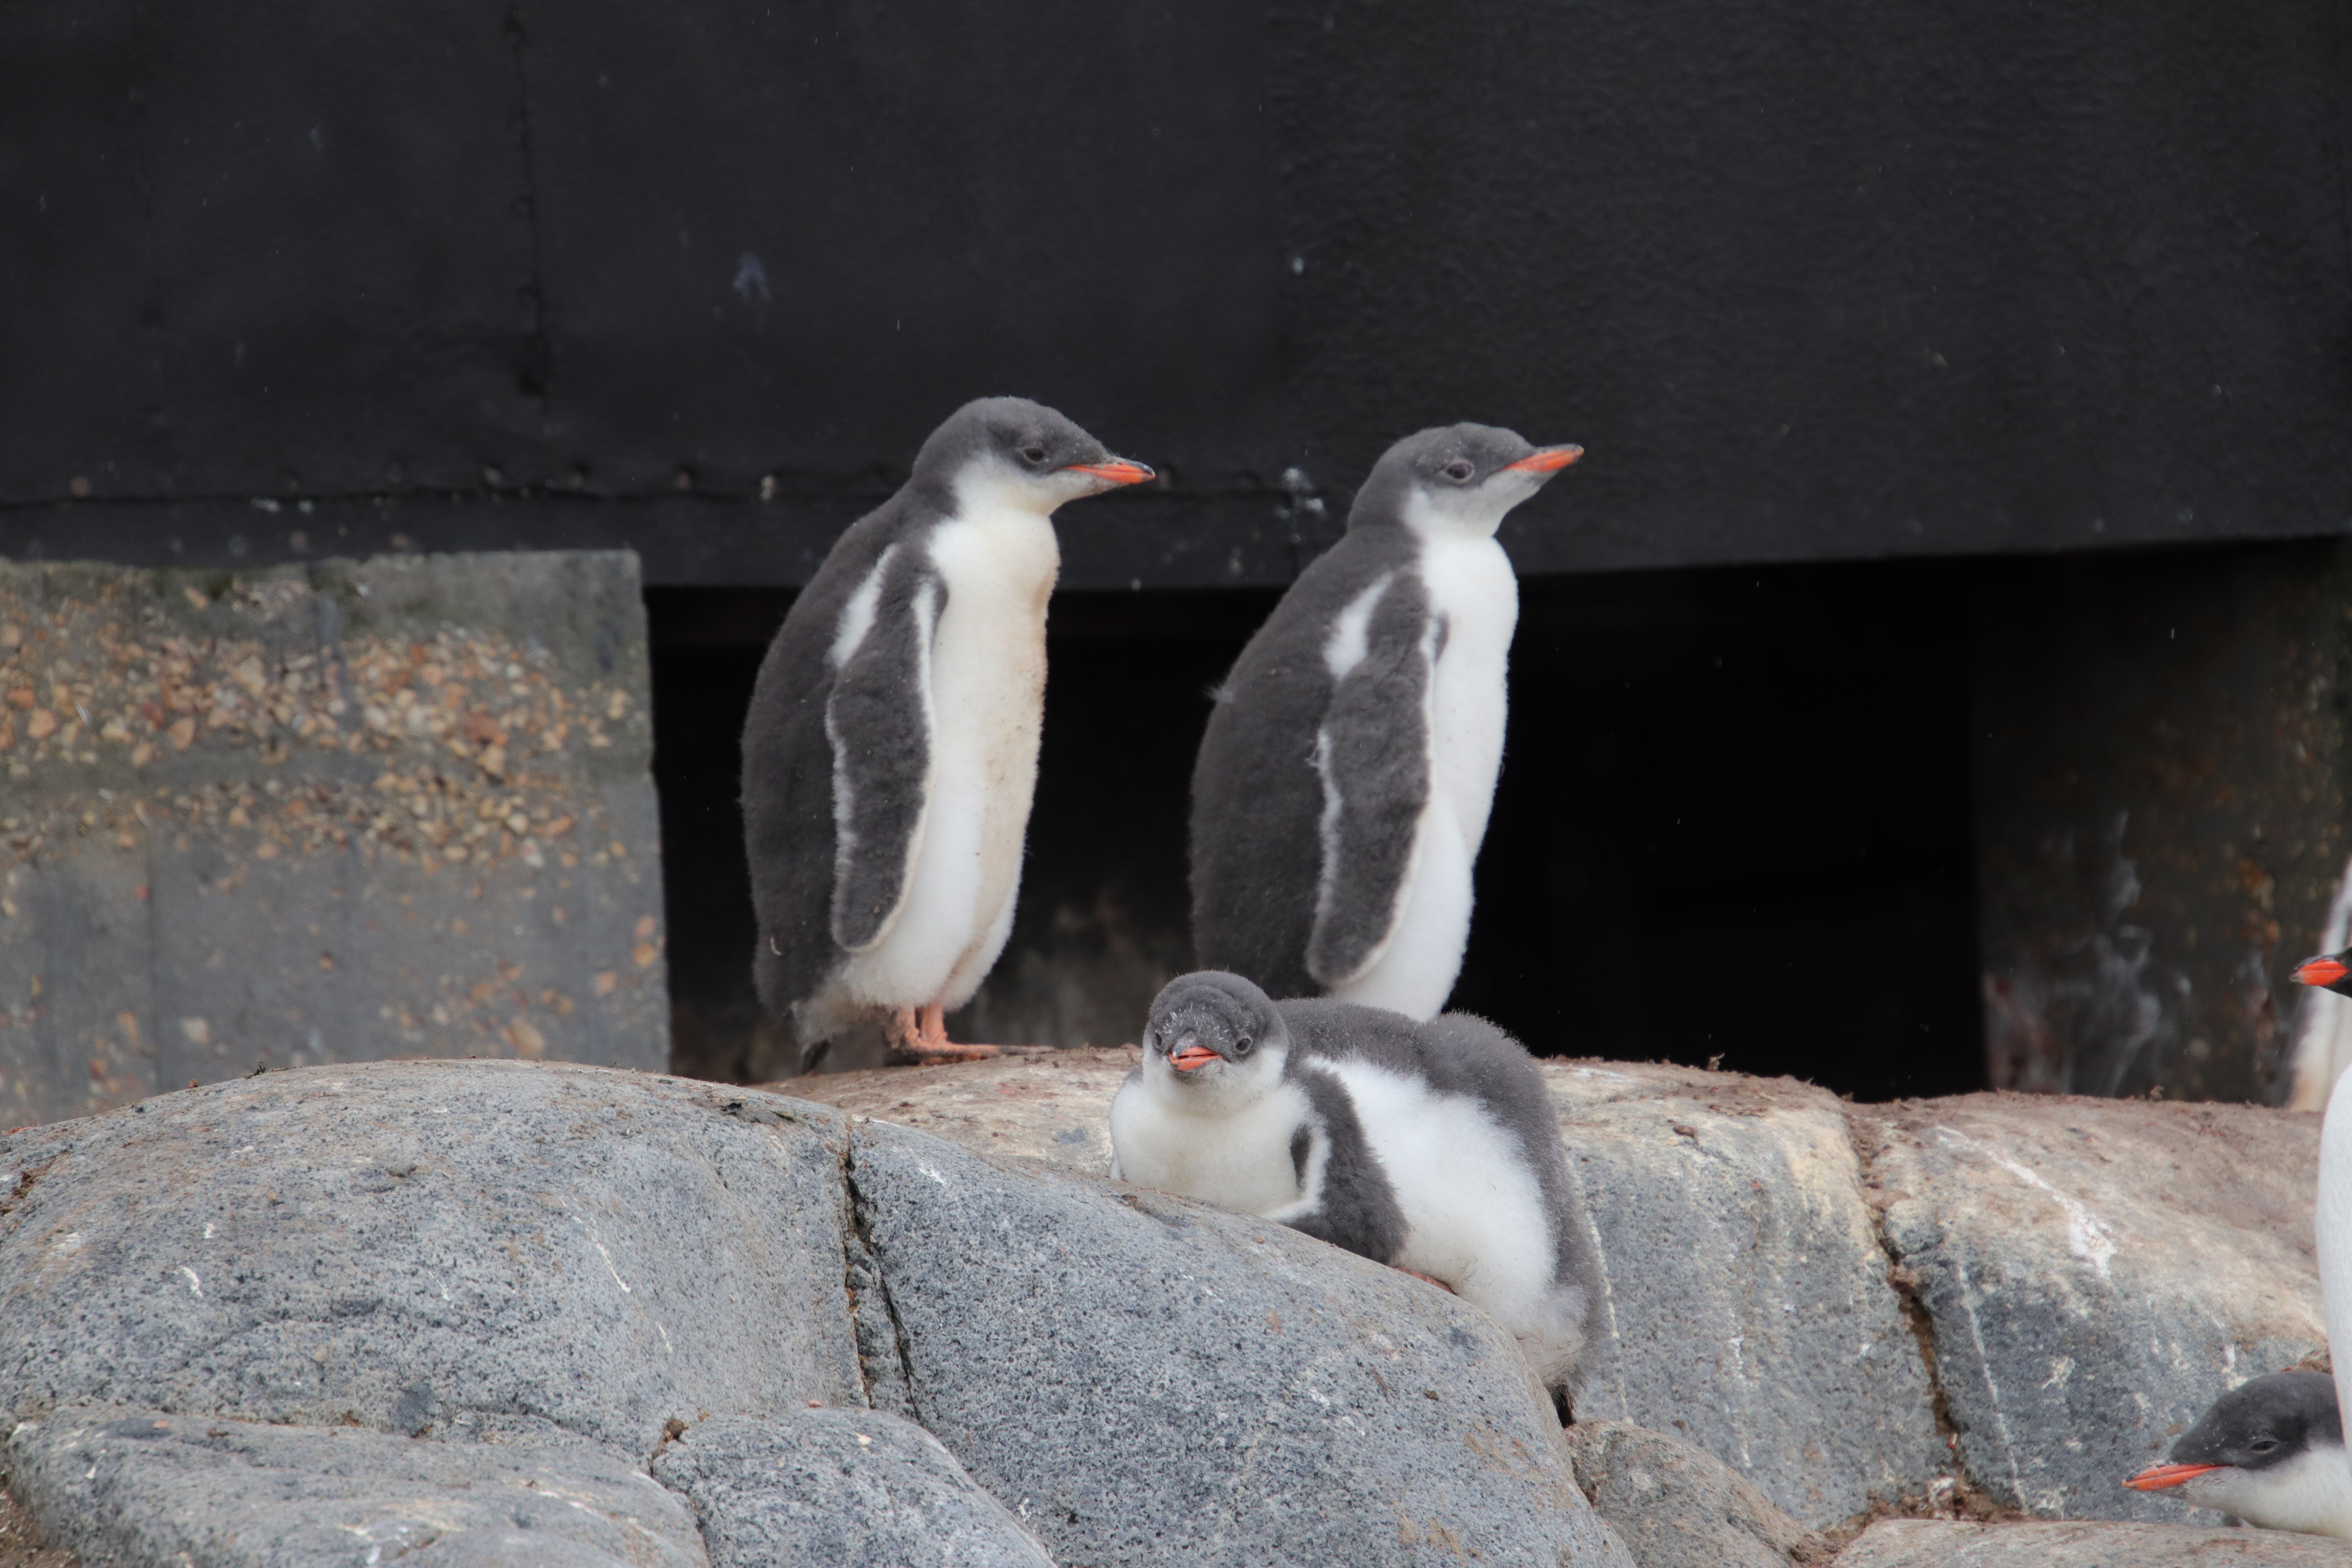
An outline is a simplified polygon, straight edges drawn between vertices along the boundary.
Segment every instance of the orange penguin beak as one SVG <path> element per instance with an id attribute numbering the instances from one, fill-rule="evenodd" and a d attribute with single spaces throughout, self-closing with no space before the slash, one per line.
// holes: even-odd
<path id="1" fill-rule="evenodd" d="M 2297 966 L 2290 977 L 2295 982 L 2307 986 L 2325 987 L 2342 980 L 2352 970 L 2337 958 L 2319 957 L 2306 960 Z"/>
<path id="2" fill-rule="evenodd" d="M 1171 1065 L 1181 1072 L 1193 1071 L 1218 1058 L 1216 1053 L 1196 1044 L 1182 1047 L 1170 1055 Z"/>
<path id="3" fill-rule="evenodd" d="M 1156 477 L 1155 470 L 1149 466 L 1133 460 L 1115 458 L 1099 464 L 1069 464 L 1070 471 L 1081 472 L 1119 485 L 1129 485 L 1150 480 Z"/>
<path id="4" fill-rule="evenodd" d="M 1580 446 L 1570 444 L 1540 448 L 1528 457 L 1505 466 L 1505 471 L 1522 471 L 1545 474 L 1554 472 L 1574 463 L 1584 455 L 1584 449 Z"/>
<path id="5" fill-rule="evenodd" d="M 2123 1481 L 2125 1487 L 2134 1490 L 2151 1491 L 2176 1487 L 2191 1479 L 2226 1468 L 2211 1464 L 2158 1464 L 2146 1468 Z"/>

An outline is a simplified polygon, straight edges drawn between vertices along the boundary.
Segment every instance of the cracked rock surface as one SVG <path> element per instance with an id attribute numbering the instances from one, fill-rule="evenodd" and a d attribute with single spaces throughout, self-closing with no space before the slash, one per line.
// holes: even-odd
<path id="1" fill-rule="evenodd" d="M 481 1062 L 371 1064 L 268 1074 L 0 1138 L 0 1413 L 12 1418 L 0 1476 L 43 1529 L 91 1564 L 496 1563 L 1021 1561 L 1035 1542 L 1071 1563 L 1486 1563 L 1632 1568 L 1574 1484 L 1559 1427 L 1507 1334 L 1456 1298 L 1266 1223 L 1024 1162 L 986 1160 L 932 1137 L 762 1092 L 593 1068 Z"/>
<path id="2" fill-rule="evenodd" d="M 1540 1064 L 1599 1237 L 1609 1287 L 1598 1352 L 1575 1388 L 1579 1416 L 1629 1421 L 1703 1448 L 1807 1527 L 1826 1529 L 1875 1508 L 1915 1509 L 1950 1487 L 2042 1518 L 2220 1523 L 2219 1516 L 2117 1482 L 2160 1454 L 2217 1394 L 2246 1378 L 2294 1364 L 2326 1349 L 2311 1228 L 2319 1117 L 2263 1108 L 2000 1094 L 1858 1107 L 1806 1085 L 1661 1065 L 1549 1060 Z M 857 1113 L 928 1128 L 965 1146 L 1094 1172 L 1108 1159 L 1078 1130 L 1100 1125 L 1132 1053 L 1092 1049 L 966 1066 L 798 1079 L 797 1091 Z"/>
<path id="3" fill-rule="evenodd" d="M 1967 1469 L 1998 1500 L 2044 1517 L 2179 1520 L 2185 1510 L 2168 1497 L 2119 1490 L 2115 1480 L 2157 1459 L 2222 1389 L 2324 1351 L 2327 1345 L 2312 1255 L 2317 1117 L 2255 1108 L 1980 1095 L 1893 1107 L 1861 1121 L 1884 1142 L 1873 1162 L 1883 1188 L 1887 1239 L 1932 1319 L 1937 1373 Z"/>
<path id="4" fill-rule="evenodd" d="M 910 1422 L 872 1410 L 811 1409 L 771 1417 L 718 1417 L 696 1426 L 654 1459 L 654 1475 L 687 1498 L 702 1525 L 712 1568 L 760 1568 L 777 1563 L 823 1563 L 828 1568 L 1052 1568 L 1051 1559 L 1003 1506 L 978 1487 L 936 1438 Z"/>
<path id="5" fill-rule="evenodd" d="M 1625 1542 L 1637 1568 L 1788 1568 L 1792 1562 L 1815 1563 L 1828 1560 L 1827 1545 L 1719 1461 L 1688 1443 L 1622 1421 L 1579 1420 L 1568 1433 L 1577 1479 L 1597 1511 Z"/>

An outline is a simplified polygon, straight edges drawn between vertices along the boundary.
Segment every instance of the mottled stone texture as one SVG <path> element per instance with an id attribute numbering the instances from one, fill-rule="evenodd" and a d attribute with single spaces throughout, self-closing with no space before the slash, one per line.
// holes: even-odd
<path id="1" fill-rule="evenodd" d="M 2226 1387 L 2305 1359 L 2325 1344 L 2310 1228 L 2319 1118 L 2258 1107 L 1994 1094 L 1861 1107 L 1793 1082 L 1635 1063 L 1549 1061 L 1541 1065 L 1589 1202 L 1608 1284 L 1593 1357 L 1575 1387 L 1578 1423 L 1630 1421 L 1701 1449 L 1805 1525 L 1821 1528 L 1879 1508 L 1914 1509 L 1957 1484 L 2010 1509 L 2051 1518 L 2180 1520 L 2180 1504 L 2121 1488 Z M 801 1079 L 802 1092 L 862 1113 L 925 1127 L 971 1149 L 1099 1172 L 1103 1156 L 1088 1136 L 1130 1063 L 1127 1051 L 1102 1050 L 928 1069 Z"/>
<path id="2" fill-rule="evenodd" d="M 2000 1502 L 2045 1518 L 2179 1520 L 2185 1510 L 2168 1495 L 2122 1490 L 2119 1479 L 2156 1460 L 2219 1394 L 2247 1378 L 2289 1366 L 2327 1347 L 2311 1247 L 2318 1117 L 2247 1106 L 2097 1102 L 2053 1097 L 1983 1095 L 1856 1111 L 1862 1132 L 1882 1138 L 1872 1161 L 1888 1246 L 1931 1322 L 1937 1380 L 1968 1473 Z"/>
<path id="3" fill-rule="evenodd" d="M 937 1439 L 911 1422 L 871 1410 L 810 1409 L 765 1417 L 719 1417 L 696 1426 L 653 1459 L 653 1474 L 691 1501 L 713 1568 L 769 1568 L 774 1564 L 824 1564 L 827 1568 L 1054 1568 L 1050 1557 L 1003 1506 L 979 1487 Z"/>
<path id="4" fill-rule="evenodd" d="M 1277 1226 L 1180 1198 L 1033 1166 L 1017 1170 L 918 1131 L 870 1122 L 856 1129 L 848 1169 L 857 1215 L 888 1291 L 917 1418 L 1063 1561 L 1092 1564 L 1415 1564 L 1472 1558 L 1489 1564 L 1630 1566 L 1578 1491 L 1555 1415 L 1508 1333 L 1452 1294 Z"/>
<path id="5" fill-rule="evenodd" d="M 1986 589 L 1977 614 L 1973 739 L 1987 1049 L 1992 1087 L 2104 1095 L 2139 1094 L 2155 1086 L 2191 1099 L 2280 1100 L 2286 1094 L 2285 1035 L 2301 1003 L 2285 973 L 2318 946 L 2346 862 L 2347 753 L 2343 713 L 2352 553 L 2330 542 L 2243 552 L 2016 563 Z"/>
<path id="6" fill-rule="evenodd" d="M 1578 1481 L 1601 1518 L 1624 1542 L 1638 1568 L 1788 1568 L 1792 1562 L 1816 1562 L 1828 1556 L 1825 1544 L 1712 1456 L 1686 1442 L 1624 1422 L 1579 1420 L 1567 1435 Z"/>
<path id="7" fill-rule="evenodd" d="M 1861 1185 L 1863 1173 L 1838 1100 L 1808 1085 L 1642 1065 L 1546 1063 L 1564 1142 L 1582 1184 L 1608 1280 L 1590 1361 L 1575 1380 L 1578 1415 L 1630 1421 L 1700 1445 L 1808 1526 L 1826 1525 L 1927 1485 L 1947 1460 L 1933 1421 L 1931 1384 L 1896 1292 Z"/>
<path id="8" fill-rule="evenodd" d="M 229 574 L 0 563 L 0 1126 L 39 1122 L 130 1103 L 159 1091 L 272 1067 L 406 1057 L 509 1056 L 661 1068 L 667 1064 L 660 878 L 643 616 L 634 557 L 604 553 L 394 557 Z"/>
<path id="9" fill-rule="evenodd" d="M 1837 1568 L 2338 1568 L 2352 1558 L 2344 1542 L 2289 1532 L 2246 1529 L 2181 1528 L 2134 1523 L 1979 1523 L 1921 1521 L 1886 1521 L 1874 1525 L 1836 1558 Z"/>
<path id="10" fill-rule="evenodd" d="M 348 1427 L 281 1426 L 146 1410 L 84 1406 L 16 1426 L 0 1458 L 34 1507 L 44 1535 L 76 1551 L 85 1563 L 179 1568 L 369 1568 L 391 1561 L 446 1568 L 708 1568 L 701 1539 L 686 1503 L 652 1480 L 627 1453 L 583 1441 L 449 1446 Z"/>
<path id="11" fill-rule="evenodd" d="M 486 1062 L 379 1064 L 310 1069 L 178 1092 L 131 1110 L 0 1139 L 0 1420 L 94 1401 L 315 1426 L 353 1424 L 402 1436 L 528 1441 L 572 1432 L 643 1458 L 674 1421 L 864 1400 L 844 1275 L 840 1118 L 782 1100 L 759 1113 L 711 1085 L 589 1068 Z"/>

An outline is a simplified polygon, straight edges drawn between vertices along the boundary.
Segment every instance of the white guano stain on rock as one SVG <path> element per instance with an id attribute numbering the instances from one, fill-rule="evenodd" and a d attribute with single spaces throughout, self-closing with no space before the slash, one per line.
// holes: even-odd
<path id="1" fill-rule="evenodd" d="M 1946 1142 L 1998 1165 L 2022 1183 L 2052 1197 L 2061 1207 L 2068 1220 L 2068 1244 L 2071 1254 L 2090 1263 L 2100 1280 L 2110 1279 L 2110 1262 L 2118 1249 L 2116 1233 L 2080 1200 L 2065 1193 L 2023 1163 L 1996 1149 L 1946 1125 L 1935 1130 Z"/>

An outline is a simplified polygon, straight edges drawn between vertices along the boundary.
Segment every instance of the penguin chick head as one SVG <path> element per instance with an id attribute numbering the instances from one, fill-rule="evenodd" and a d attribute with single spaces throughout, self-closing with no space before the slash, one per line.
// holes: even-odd
<path id="1" fill-rule="evenodd" d="M 1185 1103 L 1223 1110 L 1238 1109 L 1280 1082 L 1291 1038 L 1275 1005 L 1259 987 L 1238 974 L 1208 970 L 1179 977 L 1163 988 L 1151 1005 L 1142 1043 L 1147 1078 Z"/>
<path id="2" fill-rule="evenodd" d="M 2263 1526 L 2293 1530 L 2310 1528 L 2293 1520 L 2330 1510 L 2318 1493 L 2331 1491 L 2339 1509 L 2346 1482 L 2343 1429 L 2333 1378 L 2313 1372 L 2286 1372 L 2255 1378 L 2221 1394 L 2195 1425 L 2174 1443 L 2167 1463 L 2151 1466 L 2124 1481 L 2131 1490 L 2178 1489 L 2182 1500 L 2195 1506 L 2220 1509 Z"/>
<path id="3" fill-rule="evenodd" d="M 992 397 L 968 403 L 941 425 L 925 443 L 915 463 L 914 482 L 948 491 L 959 514 L 981 506 L 1008 507 L 1045 516 L 1066 502 L 1154 478 L 1154 470 L 1140 463 L 1112 456 L 1102 443 L 1057 411 L 1024 398 Z"/>
<path id="4" fill-rule="evenodd" d="M 1417 532 L 1492 536 L 1506 514 L 1583 454 L 1576 445 L 1537 447 L 1509 429 L 1465 423 L 1424 430 L 1395 443 L 1373 468 L 1350 510 L 1350 521 L 1402 521 Z"/>

